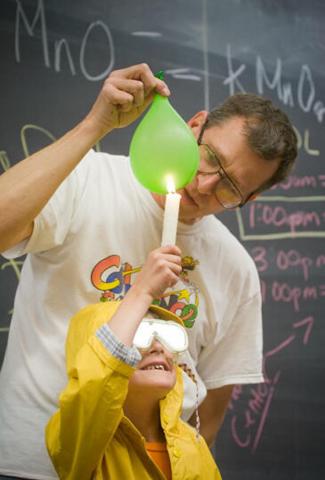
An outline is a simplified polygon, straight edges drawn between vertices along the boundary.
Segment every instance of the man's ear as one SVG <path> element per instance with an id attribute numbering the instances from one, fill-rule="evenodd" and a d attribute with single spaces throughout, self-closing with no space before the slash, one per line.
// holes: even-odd
<path id="1" fill-rule="evenodd" d="M 199 111 L 190 119 L 189 119 L 187 123 L 192 130 L 195 137 L 198 138 L 202 128 L 206 121 L 207 117 L 209 113 L 208 111 Z"/>

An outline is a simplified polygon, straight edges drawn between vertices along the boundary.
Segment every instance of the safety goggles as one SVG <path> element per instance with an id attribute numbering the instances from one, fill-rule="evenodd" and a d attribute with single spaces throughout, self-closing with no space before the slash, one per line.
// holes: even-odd
<path id="1" fill-rule="evenodd" d="M 148 318 L 142 319 L 142 321 L 137 330 L 132 344 L 140 350 L 145 350 L 149 349 L 154 339 L 158 340 L 166 349 L 172 353 L 181 353 L 187 350 L 188 346 L 188 337 L 185 328 L 179 324 L 173 321 Z"/>

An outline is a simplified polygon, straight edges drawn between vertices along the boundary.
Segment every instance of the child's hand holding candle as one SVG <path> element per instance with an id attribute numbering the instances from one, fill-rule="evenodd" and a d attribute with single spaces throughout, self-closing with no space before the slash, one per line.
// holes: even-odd
<path id="1" fill-rule="evenodd" d="M 166 196 L 164 215 L 162 241 L 161 246 L 171 245 L 175 245 L 176 241 L 177 228 L 179 208 L 180 201 L 181 195 L 175 192 L 175 185 L 172 176 L 167 177 L 167 188 L 168 192 Z"/>

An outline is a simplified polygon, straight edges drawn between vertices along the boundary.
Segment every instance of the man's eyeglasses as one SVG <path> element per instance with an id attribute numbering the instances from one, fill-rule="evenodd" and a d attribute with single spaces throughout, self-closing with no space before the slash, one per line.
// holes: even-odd
<path id="1" fill-rule="evenodd" d="M 219 179 L 215 189 L 215 195 L 219 203 L 226 209 L 230 209 L 243 206 L 246 202 L 243 195 L 233 182 L 225 171 L 218 158 L 208 145 L 199 140 L 198 142 L 200 153 L 200 168 L 196 173 L 205 176 L 219 174 Z"/>

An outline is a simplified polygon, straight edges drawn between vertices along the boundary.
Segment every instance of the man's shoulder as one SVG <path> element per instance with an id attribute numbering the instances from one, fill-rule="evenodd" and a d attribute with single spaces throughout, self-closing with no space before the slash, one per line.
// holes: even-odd
<path id="1" fill-rule="evenodd" d="M 124 155 L 119 155 L 108 153 L 109 152 L 97 151 L 91 148 L 82 159 L 76 169 L 86 169 L 88 168 L 93 169 L 96 171 L 102 168 L 108 169 L 113 168 L 115 170 L 124 169 L 128 168 L 129 164 L 129 158 Z"/>
<path id="2" fill-rule="evenodd" d="M 246 257 L 251 258 L 246 248 L 229 228 L 219 219 L 215 215 L 210 215 L 206 227 L 206 233 L 209 237 L 212 244 L 215 240 L 217 243 L 215 244 L 219 246 L 225 251 L 229 251 L 236 255 L 236 254 L 243 255 Z"/>
<path id="3" fill-rule="evenodd" d="M 111 192 L 114 197 L 114 192 L 117 192 L 121 187 L 121 181 L 125 185 L 131 186 L 132 178 L 129 158 L 123 155 L 117 155 L 92 149 L 87 152 L 75 169 L 70 175 L 72 181 L 74 181 L 77 188 L 81 195 L 87 197 L 99 194 L 107 197 Z"/>
<path id="4" fill-rule="evenodd" d="M 215 273 L 220 272 L 223 278 L 225 273 L 238 281 L 245 281 L 249 278 L 256 283 L 258 280 L 258 275 L 256 265 L 249 251 L 231 231 L 220 220 L 213 216 L 210 217 L 203 232 L 204 254 L 206 262 Z"/>

